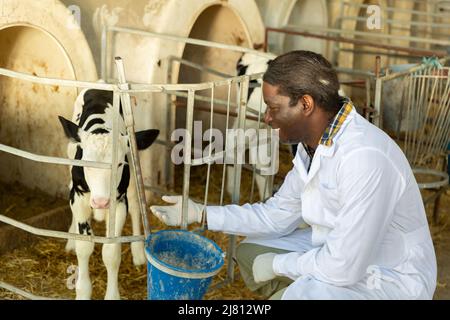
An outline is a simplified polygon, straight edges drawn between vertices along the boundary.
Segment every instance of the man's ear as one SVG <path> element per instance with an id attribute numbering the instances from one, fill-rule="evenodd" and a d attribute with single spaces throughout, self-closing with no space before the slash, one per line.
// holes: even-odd
<path id="1" fill-rule="evenodd" d="M 136 134 L 136 138 L 138 150 L 144 150 L 151 146 L 154 143 L 160 132 L 161 131 L 154 129 L 150 129 L 152 130 L 148 130 L 137 132 Z"/>
<path id="2" fill-rule="evenodd" d="M 70 121 L 60 116 L 58 117 L 60 121 L 65 133 L 66 137 L 70 139 L 73 142 L 77 143 L 81 142 L 81 140 L 78 134 L 79 128 L 77 125 Z"/>
<path id="3" fill-rule="evenodd" d="M 304 95 L 299 99 L 299 103 L 303 104 L 302 105 L 302 108 L 305 115 L 309 115 L 310 114 L 314 111 L 315 107 L 315 103 L 313 98 L 309 95 Z"/>

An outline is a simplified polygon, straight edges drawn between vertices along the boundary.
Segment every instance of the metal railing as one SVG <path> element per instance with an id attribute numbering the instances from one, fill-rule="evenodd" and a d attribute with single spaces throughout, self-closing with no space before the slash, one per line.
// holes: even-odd
<path id="1" fill-rule="evenodd" d="M 449 180 L 446 166 L 448 141 L 450 141 L 450 67 L 443 67 L 449 59 L 440 59 L 441 66 L 433 64 L 423 64 L 408 68 L 403 71 L 385 75 L 377 78 L 377 107 L 385 121 L 380 123 L 383 128 L 393 136 L 404 152 L 414 172 L 420 189 L 436 191 L 430 196 L 424 196 L 423 200 L 425 204 L 434 201 L 433 216 L 434 223 L 438 223 L 439 213 L 439 198 L 448 186 Z"/>
<path id="2" fill-rule="evenodd" d="M 191 167 L 204 164 L 208 165 L 207 178 L 207 183 L 203 200 L 206 206 L 208 202 L 208 192 L 210 187 L 211 167 L 216 160 L 226 158 L 227 153 L 235 151 L 225 148 L 221 154 L 212 154 L 212 147 L 208 156 L 200 160 L 192 158 L 193 128 L 193 117 L 197 91 L 210 90 L 211 94 L 209 99 L 211 118 L 210 125 L 212 130 L 216 103 L 226 104 L 226 129 L 231 125 L 229 120 L 232 115 L 231 106 L 236 106 L 240 130 L 245 129 L 247 109 L 247 96 L 250 80 L 261 80 L 262 74 L 249 75 L 208 82 L 192 84 L 159 84 L 127 83 L 123 61 L 119 58 L 115 59 L 119 79 L 113 83 L 99 83 L 40 77 L 0 68 L 0 75 L 11 78 L 43 85 L 103 90 L 113 92 L 113 106 L 114 114 L 112 130 L 113 138 L 113 155 L 111 163 L 100 163 L 39 155 L 1 144 L 0 151 L 33 161 L 52 164 L 109 169 L 116 168 L 117 162 L 119 107 L 121 101 L 124 108 L 123 119 L 125 123 L 131 147 L 131 160 L 130 167 L 137 187 L 140 213 L 143 221 L 144 229 L 144 236 L 115 236 L 115 215 L 111 213 L 108 223 L 108 233 L 105 237 L 84 235 L 43 229 L 34 227 L 2 215 L 0 215 L 0 221 L 29 233 L 41 236 L 62 239 L 68 239 L 106 244 L 117 243 L 127 243 L 146 240 L 151 232 L 151 228 L 147 217 L 148 209 L 144 190 L 155 187 L 144 185 L 134 132 L 134 119 L 129 95 L 141 93 L 160 93 L 168 96 L 172 95 L 185 97 L 187 101 L 186 114 L 186 126 L 187 136 L 184 142 L 184 164 L 182 194 L 183 198 L 182 215 L 182 228 L 187 228 L 187 208 L 190 189 Z M 265 53 L 236 46 L 232 46 L 213 42 L 159 34 L 124 28 L 104 28 L 102 39 L 102 78 L 106 78 L 106 65 L 108 44 L 107 39 L 108 32 L 125 32 L 147 37 L 155 37 L 167 40 L 242 52 L 251 52 L 257 55 L 266 55 Z M 243 164 L 234 162 L 234 184 L 232 192 L 232 203 L 240 203 L 240 181 Z M 227 257 L 229 262 L 227 281 L 234 281 L 233 261 L 236 245 L 236 237 L 231 237 Z M 30 299 L 44 299 L 4 282 L 0 282 L 0 287 Z M 111 197 L 110 212 L 115 212 L 116 200 L 117 170 L 111 170 Z M 228 93 L 226 100 L 216 100 L 215 93 L 218 87 L 225 87 Z M 223 168 L 220 204 L 222 206 L 224 198 L 226 164 Z M 232 87 L 237 87 L 238 102 L 231 102 Z M 261 110 L 253 120 L 257 119 L 259 126 L 261 119 Z M 209 141 L 211 146 L 213 137 L 211 134 Z M 172 145 L 167 141 L 162 144 Z M 255 174 L 257 169 L 253 167 Z"/>
<path id="3" fill-rule="evenodd" d="M 350 30 L 343 27 L 345 22 L 355 22 L 355 23 L 367 21 L 367 17 L 358 15 L 363 11 L 368 9 L 370 5 L 362 3 L 356 3 L 345 0 L 340 0 L 340 12 L 335 24 L 335 29 L 340 30 L 347 35 L 363 37 L 366 39 L 376 39 L 381 49 L 386 49 L 391 46 L 393 41 L 409 42 L 408 48 L 411 59 L 417 52 L 417 44 L 421 44 L 427 47 L 431 54 L 418 54 L 424 56 L 433 56 L 442 57 L 449 54 L 448 49 L 450 46 L 450 16 L 444 12 L 437 12 L 440 1 L 436 1 L 404 0 L 403 3 L 410 5 L 412 9 L 404 8 L 397 6 L 380 6 L 382 28 L 379 32 Z M 340 43 L 335 43 L 333 50 L 333 63 L 337 63 L 340 52 L 346 52 L 350 50 L 341 47 Z M 378 55 L 382 55 L 394 57 L 403 49 L 394 47 L 392 51 L 377 51 Z M 416 5 L 425 5 L 427 10 L 422 10 L 416 9 Z M 351 9 L 358 11 L 356 15 L 346 13 Z M 405 19 L 398 18 L 399 16 L 408 17 Z M 399 4 L 403 1 L 399 0 Z M 355 49 L 353 47 L 350 52 Z"/>
<path id="4" fill-rule="evenodd" d="M 430 65 L 421 63 L 408 68 L 402 71 L 387 73 L 383 75 L 380 73 L 376 75 L 375 84 L 374 109 L 375 108 L 377 114 L 377 118 L 375 124 L 382 129 L 384 128 L 383 121 L 383 104 L 386 104 L 382 97 L 383 89 L 388 83 L 400 78 L 408 76 L 413 73 L 431 68 Z M 437 61 L 442 65 L 446 65 L 450 61 L 450 57 L 445 57 Z M 385 69 L 389 71 L 389 68 Z"/>
<path id="5" fill-rule="evenodd" d="M 247 107 L 246 101 L 241 98 L 243 93 L 241 87 L 250 87 L 250 80 L 261 80 L 262 74 L 237 77 L 194 85 L 184 85 L 190 87 L 185 90 L 167 90 L 163 92 L 170 96 L 187 98 L 186 111 L 186 127 L 188 136 L 192 137 L 192 128 L 194 107 L 195 101 L 210 102 L 209 113 L 227 115 L 226 131 L 229 129 L 229 118 L 237 116 L 240 124 L 245 126 L 246 119 L 261 123 L 261 107 L 258 113 Z M 110 34 L 121 33 L 140 36 L 146 38 L 153 38 L 198 46 L 252 54 L 265 57 L 272 58 L 273 56 L 264 52 L 238 46 L 197 39 L 188 38 L 128 28 L 105 26 L 102 32 L 101 55 L 101 69 L 102 78 L 107 78 L 107 62 L 109 46 L 108 41 Z M 190 171 L 192 166 L 205 164 L 205 162 L 188 159 L 192 154 L 191 141 L 186 141 L 183 180 L 183 214 L 187 211 L 187 203 L 190 187 Z M 234 164 L 235 183 L 232 193 L 232 203 L 239 203 L 240 197 L 240 180 L 242 165 Z M 231 236 L 228 254 L 228 281 L 234 281 L 233 261 L 231 257 L 235 256 L 236 237 Z M 171 55 L 170 61 L 178 61 L 204 72 L 212 73 L 222 77 L 230 76 Z M 215 99 L 214 90 L 219 87 L 225 87 L 229 94 L 226 99 Z M 237 103 L 231 100 L 231 89 L 233 85 L 237 86 Z M 217 157 L 208 157 L 207 161 L 208 169 L 207 181 L 210 180 L 210 169 L 211 161 L 217 161 Z M 206 97 L 196 94 L 196 91 L 211 90 L 211 97 Z M 252 194 L 253 196 L 255 176 L 258 170 L 253 166 Z M 220 204 L 223 204 L 224 184 L 225 172 L 223 176 Z M 173 145 L 166 139 L 166 141 L 158 141 L 169 148 Z M 187 217 L 183 215 L 183 229 L 186 228 Z M 208 111 L 207 107 L 197 107 L 196 110 Z M 215 107 L 216 104 L 226 105 L 226 109 Z M 270 192 L 273 185 L 273 180 L 267 187 Z M 208 187 L 205 191 L 204 199 L 207 200 Z M 235 111 L 230 110 L 230 106 L 236 107 Z M 241 120 L 240 115 L 246 115 Z M 222 170 L 226 172 L 226 165 Z M 172 105 L 169 101 L 166 106 Z M 146 185 L 147 190 L 152 188 Z M 174 112 L 167 109 L 168 113 Z M 239 129 L 245 129 L 239 125 Z M 224 150 L 224 156 L 228 153 Z M 181 86 L 175 84 L 171 86 Z M 263 101 L 261 96 L 261 106 Z"/>

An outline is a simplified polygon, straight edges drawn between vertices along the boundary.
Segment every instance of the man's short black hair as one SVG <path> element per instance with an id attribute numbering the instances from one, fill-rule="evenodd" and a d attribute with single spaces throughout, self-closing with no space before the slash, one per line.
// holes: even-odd
<path id="1" fill-rule="evenodd" d="M 264 76 L 263 81 L 271 85 L 278 86 L 280 94 L 290 97 L 290 105 L 295 106 L 300 98 L 305 95 L 310 95 L 314 100 L 317 105 L 327 112 L 335 114 L 340 110 L 339 86 L 340 87 L 337 74 L 330 63 L 322 55 L 309 51 L 298 50 L 289 52 L 278 57 L 270 63 L 267 71 Z"/>

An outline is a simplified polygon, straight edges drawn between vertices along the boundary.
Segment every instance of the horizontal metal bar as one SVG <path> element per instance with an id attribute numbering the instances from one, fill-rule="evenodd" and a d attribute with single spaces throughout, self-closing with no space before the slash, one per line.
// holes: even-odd
<path id="1" fill-rule="evenodd" d="M 175 196 L 179 195 L 179 193 L 161 188 L 153 186 L 147 185 L 145 185 L 145 189 L 158 195 L 162 196 L 164 195 Z M 243 169 L 248 171 L 253 172 L 253 166 L 252 166 L 248 164 L 245 164 L 241 166 Z M 203 203 L 204 201 L 205 200 L 199 198 L 190 196 L 189 198 L 195 202 L 199 203 Z M 211 206 L 218 206 L 221 204 L 214 202 L 208 201 L 208 205 Z M 286 178 L 279 173 L 274 176 L 281 179 L 282 179 Z M 261 172 L 259 169 L 255 169 L 255 173 L 260 174 Z"/>
<path id="2" fill-rule="evenodd" d="M 211 99 L 212 98 L 199 95 L 195 95 L 195 100 L 205 102 L 211 102 Z M 170 94 L 172 95 L 183 98 L 187 98 L 188 96 L 188 94 L 181 92 L 175 92 Z M 212 101 L 216 104 L 223 105 L 227 105 L 227 101 L 220 99 L 215 99 Z M 237 104 L 232 102 L 230 102 L 230 106 L 237 107 Z M 209 109 L 211 109 L 210 106 Z"/>
<path id="3" fill-rule="evenodd" d="M 226 44 L 215 42 L 197 39 L 183 37 L 165 34 L 146 31 L 135 29 L 130 28 L 118 27 L 113 26 L 106 29 L 109 31 L 127 33 L 147 37 L 151 37 L 185 43 L 195 45 L 228 50 L 240 52 L 245 53 L 250 53 L 256 55 L 265 57 L 272 58 L 272 56 L 264 52 L 259 51 L 239 46 Z"/>
<path id="4" fill-rule="evenodd" d="M 165 195 L 174 196 L 180 195 L 179 194 L 173 191 L 166 190 L 161 188 L 148 185 L 145 185 L 145 189 L 161 196 Z M 195 202 L 200 203 L 204 202 L 203 201 L 202 199 L 194 197 L 188 197 Z M 217 203 L 209 202 L 209 205 L 220 205 Z"/>
<path id="5" fill-rule="evenodd" d="M 83 167 L 89 167 L 103 169 L 111 169 L 111 164 L 95 162 L 78 160 L 67 159 L 61 158 L 44 156 L 35 154 L 15 148 L 0 144 L 0 151 L 1 151 L 23 158 L 37 162 L 53 164 L 60 165 L 67 165 Z"/>
<path id="6" fill-rule="evenodd" d="M 448 15 L 446 14 L 432 13 L 414 10 L 405 9 L 401 8 L 385 6 L 380 6 L 380 8 L 384 11 L 388 12 L 401 13 L 409 13 L 417 15 L 429 16 L 436 17 L 448 17 Z M 366 4 L 358 3 L 343 2 L 344 5 L 354 7 L 362 8 L 366 8 L 367 9 L 370 5 Z"/>
<path id="7" fill-rule="evenodd" d="M 70 239 L 74 240 L 87 241 L 97 243 L 109 244 L 118 243 L 126 243 L 142 241 L 144 240 L 144 236 L 131 236 L 111 237 L 111 238 L 95 236 L 90 236 L 71 233 L 44 229 L 34 227 L 5 216 L 0 214 L 0 222 L 2 222 L 20 229 L 34 235 L 41 236 L 63 239 Z"/>
<path id="8" fill-rule="evenodd" d="M 438 27 L 439 28 L 450 28 L 450 24 L 444 23 L 429 22 L 421 21 L 408 21 L 392 19 L 383 19 L 383 22 L 389 25 L 394 25 L 399 24 L 397 25 L 405 26 L 405 24 L 413 26 Z M 347 16 L 342 16 L 344 17 L 339 17 L 338 20 L 360 21 L 364 22 L 367 21 L 367 17 Z"/>
<path id="9" fill-rule="evenodd" d="M 130 89 L 120 89 L 116 84 L 108 84 L 93 82 L 85 82 L 50 78 L 40 77 L 6 69 L 0 68 L 0 74 L 8 77 L 22 80 L 45 85 L 54 85 L 81 88 L 85 88 L 109 91 L 115 91 L 123 93 L 131 93 L 144 92 L 153 93 L 178 90 L 182 91 L 193 90 L 203 90 L 212 86 L 208 83 L 194 84 L 176 84 L 172 85 L 164 84 L 135 84 L 130 86 Z"/>
<path id="10" fill-rule="evenodd" d="M 287 28 L 289 30 L 313 31 L 318 32 L 322 32 L 340 34 L 345 34 L 365 36 L 369 37 L 385 39 L 399 40 L 419 42 L 424 43 L 441 45 L 445 46 L 450 45 L 450 41 L 441 40 L 408 36 L 393 35 L 387 34 L 370 32 L 362 31 L 330 28 L 318 26 L 302 25 L 287 25 L 283 28 Z"/>
<path id="11" fill-rule="evenodd" d="M 226 108 L 221 108 L 216 106 L 214 109 L 214 114 L 229 115 L 230 118 L 237 118 L 239 114 L 235 111 L 231 111 L 227 112 Z M 211 112 L 211 108 L 206 106 L 197 105 L 196 107 L 195 105 L 195 111 L 199 111 L 209 113 Z M 185 103 L 180 102 L 176 102 L 175 105 L 178 108 L 187 108 L 187 104 Z M 256 121 L 258 121 L 258 117 L 246 114 L 246 119 Z M 261 121 L 264 118 L 262 114 L 261 115 Z M 252 109 L 248 109 L 249 112 Z M 251 111 L 254 112 L 254 110 Z"/>
<path id="12" fill-rule="evenodd" d="M 353 49 L 339 48 L 338 51 L 343 52 L 348 52 L 356 54 L 368 55 L 372 55 L 376 56 L 378 55 L 392 57 L 397 58 L 416 59 L 420 59 L 420 61 L 423 57 L 423 55 L 400 54 L 396 53 L 386 52 L 375 51 L 367 50 L 357 50 Z"/>
<path id="13" fill-rule="evenodd" d="M 439 178 L 439 180 L 434 180 L 433 182 L 417 183 L 420 189 L 433 189 L 448 186 L 449 182 L 449 177 L 447 173 L 445 172 L 436 170 L 420 168 L 414 168 L 412 169 L 414 174 L 421 174 L 434 176 L 435 178 Z"/>
<path id="14" fill-rule="evenodd" d="M 0 282 L 0 288 L 2 288 L 11 292 L 18 295 L 30 300 L 70 300 L 68 299 L 57 299 L 40 296 L 35 295 L 23 290 L 5 282 L 1 281 Z"/>
<path id="15" fill-rule="evenodd" d="M 422 3 L 423 3 L 427 4 L 431 2 L 431 4 L 437 4 L 442 1 L 444 0 L 397 0 L 395 1 L 402 2 L 402 1 L 405 2 Z"/>
<path id="16" fill-rule="evenodd" d="M 375 73 L 370 71 L 361 70 L 348 68 L 340 67 L 335 67 L 337 68 L 333 68 L 339 73 L 342 73 L 346 74 L 357 75 L 368 77 L 374 77 L 375 75 Z"/>
<path id="17" fill-rule="evenodd" d="M 130 93 L 128 94 L 137 93 L 162 93 L 174 91 L 184 91 L 195 90 L 193 91 L 205 90 L 211 87 L 211 83 L 207 83 L 191 84 L 130 84 L 128 90 L 122 90 L 121 93 Z"/>
<path id="18" fill-rule="evenodd" d="M 238 83 L 242 82 L 245 76 L 237 76 L 230 79 L 200 83 L 196 84 L 163 84 L 159 85 L 149 84 L 130 84 L 130 90 L 120 90 L 121 93 L 139 93 L 158 92 L 163 93 L 172 94 L 177 91 L 188 91 L 192 90 L 197 91 L 208 90 L 214 87 L 227 86 L 233 83 Z M 264 73 L 259 73 L 257 74 L 253 74 L 249 76 L 250 80 L 256 80 L 261 79 Z"/>
<path id="19" fill-rule="evenodd" d="M 45 85 L 58 86 L 70 87 L 83 88 L 89 88 L 108 91 L 112 91 L 117 90 L 116 85 L 108 84 L 93 82 L 87 82 L 71 80 L 41 77 L 19 72 L 6 69 L 0 67 L 0 75 L 6 76 L 6 77 L 18 79 L 31 82 Z"/>
<path id="20" fill-rule="evenodd" d="M 234 146 L 232 148 L 228 148 L 222 151 L 218 152 L 217 152 L 213 155 L 205 157 L 195 159 L 191 159 L 191 165 L 194 166 L 199 166 L 211 163 L 212 164 L 217 161 L 219 160 L 224 161 L 225 155 L 228 154 L 233 154 L 234 150 L 247 150 L 245 140 L 245 136 L 244 139 L 244 143 L 239 143 L 239 142 Z M 259 139 L 257 147 L 258 149 L 263 146 L 267 145 L 271 145 L 271 141 L 270 137 L 265 139 Z M 197 151 L 197 153 L 203 154 L 202 150 L 193 150 L 194 155 L 196 152 L 194 151 Z"/>
<path id="21" fill-rule="evenodd" d="M 442 57 L 448 54 L 446 51 L 433 51 L 408 47 L 396 46 L 378 43 L 365 40 L 356 39 L 352 38 L 348 38 L 340 36 L 334 36 L 324 35 L 308 32 L 310 31 L 298 31 L 294 29 L 278 28 L 266 28 L 266 37 L 268 34 L 268 32 L 274 32 L 283 33 L 291 35 L 295 35 L 332 41 L 345 43 L 349 43 L 358 45 L 374 47 L 382 49 L 393 50 L 401 52 L 406 52 L 418 54 L 424 56 L 433 56 Z"/>
<path id="22" fill-rule="evenodd" d="M 229 81 L 234 82 L 241 82 L 245 76 L 235 77 L 231 79 L 217 81 L 200 83 L 196 84 L 131 84 L 128 89 L 122 89 L 115 84 L 108 84 L 93 82 L 85 82 L 50 78 L 40 77 L 6 69 L 0 68 L 0 75 L 8 77 L 22 80 L 45 85 L 62 86 L 81 88 L 86 88 L 124 93 L 161 93 L 175 91 L 186 91 L 193 90 L 197 91 L 210 89 L 213 86 L 219 86 L 228 85 Z M 251 80 L 257 79 L 261 77 L 262 73 L 250 75 Z"/>
<path id="23" fill-rule="evenodd" d="M 384 81 L 388 81 L 404 76 L 411 74 L 411 73 L 419 71 L 427 68 L 431 68 L 428 65 L 424 64 L 419 64 L 408 69 L 400 72 L 389 74 L 381 77 L 380 80 Z M 439 61 L 443 66 L 450 58 L 450 57 L 446 57 L 439 60 Z"/>
<path id="24" fill-rule="evenodd" d="M 233 75 L 225 74 L 225 73 L 212 69 L 190 61 L 185 59 L 179 58 L 174 56 L 170 56 L 168 61 L 175 61 L 179 62 L 184 65 L 186 65 L 192 68 L 202 71 L 216 75 L 223 78 L 231 78 L 235 76 Z"/>

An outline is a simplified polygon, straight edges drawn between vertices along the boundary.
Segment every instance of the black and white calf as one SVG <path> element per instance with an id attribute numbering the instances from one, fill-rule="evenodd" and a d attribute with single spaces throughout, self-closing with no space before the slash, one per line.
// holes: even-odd
<path id="1" fill-rule="evenodd" d="M 98 162 L 111 163 L 113 151 L 112 134 L 113 110 L 113 92 L 88 89 L 81 92 L 75 103 L 74 115 L 72 121 L 59 117 L 65 133 L 70 140 L 68 147 L 68 157 L 73 159 Z M 107 231 L 109 226 L 110 184 L 111 170 L 71 166 L 70 205 L 73 216 L 72 223 L 69 232 L 92 236 L 91 220 L 93 216 L 96 221 L 106 221 Z M 135 183 L 130 181 L 130 171 L 127 156 L 129 149 L 129 143 L 123 118 L 122 109 L 120 107 L 118 153 L 118 167 L 113 169 L 118 173 L 115 235 L 120 237 L 128 211 L 132 220 L 133 235 L 140 235 L 140 217 Z M 76 285 L 76 299 L 91 299 L 92 286 L 89 274 L 89 259 L 94 249 L 94 242 L 68 240 L 66 247 L 69 251 L 75 249 L 78 261 L 78 279 Z M 103 261 L 106 267 L 108 277 L 105 299 L 120 299 L 118 287 L 118 273 L 121 260 L 121 244 L 104 244 L 102 251 Z M 136 133 L 138 149 L 142 150 L 148 148 L 155 140 L 159 134 L 159 130 L 148 130 Z M 138 265 L 146 262 L 143 242 L 133 242 L 131 246 L 134 264 Z"/>

